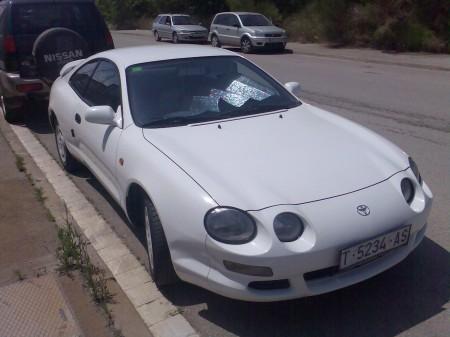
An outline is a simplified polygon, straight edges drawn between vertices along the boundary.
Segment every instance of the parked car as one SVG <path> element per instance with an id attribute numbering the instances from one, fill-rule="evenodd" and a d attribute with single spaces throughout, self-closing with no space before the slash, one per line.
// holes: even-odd
<path id="1" fill-rule="evenodd" d="M 195 22 L 191 16 L 184 14 L 161 14 L 157 16 L 153 22 L 152 30 L 156 41 L 161 41 L 161 39 L 170 39 L 173 43 L 186 42 L 191 42 L 206 43 L 208 39 L 208 29 Z"/>
<path id="2" fill-rule="evenodd" d="M 66 65 L 51 89 L 49 111 L 61 164 L 69 172 L 76 170 L 80 161 L 88 167 L 122 208 L 132 223 L 145 229 L 150 269 L 157 286 L 162 286 L 180 279 L 232 298 L 253 301 L 275 301 L 325 293 L 365 280 L 399 263 L 417 247 L 424 237 L 433 196 L 413 160 L 394 144 L 362 126 L 299 100 L 294 94 L 299 85 L 293 82 L 282 85 L 250 61 L 230 51 L 199 46 L 147 46 L 112 50 Z"/>
<path id="3" fill-rule="evenodd" d="M 13 122 L 21 119 L 23 112 L 22 108 L 27 98 L 48 98 L 49 88 L 53 80 L 57 77 L 62 66 L 69 61 L 87 57 L 98 52 L 114 48 L 112 38 L 102 17 L 97 9 L 93 0 L 73 0 L 61 2 L 45 0 L 9 0 L 0 2 L 0 88 L 1 100 L 4 116 L 8 121 Z"/>
<path id="4" fill-rule="evenodd" d="M 271 21 L 261 14 L 248 12 L 227 12 L 225 13 L 218 13 L 214 18 L 210 27 L 209 40 L 214 47 L 221 47 L 222 45 L 239 46 L 244 53 L 248 53 L 259 48 L 268 48 L 284 50 L 287 42 L 287 38 L 286 31 L 272 24 Z"/>

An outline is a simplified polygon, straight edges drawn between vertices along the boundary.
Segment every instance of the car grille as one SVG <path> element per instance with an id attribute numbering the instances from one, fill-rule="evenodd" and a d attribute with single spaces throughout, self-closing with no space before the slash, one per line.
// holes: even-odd
<path id="1" fill-rule="evenodd" d="M 280 37 L 283 35 L 279 33 L 268 33 L 270 34 L 265 34 L 265 37 Z"/>

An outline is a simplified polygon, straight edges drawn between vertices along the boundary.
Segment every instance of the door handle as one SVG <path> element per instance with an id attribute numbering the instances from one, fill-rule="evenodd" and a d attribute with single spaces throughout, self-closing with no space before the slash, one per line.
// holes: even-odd
<path id="1" fill-rule="evenodd" d="M 75 115 L 75 121 L 79 124 L 81 124 L 81 118 L 79 114 L 77 112 Z"/>

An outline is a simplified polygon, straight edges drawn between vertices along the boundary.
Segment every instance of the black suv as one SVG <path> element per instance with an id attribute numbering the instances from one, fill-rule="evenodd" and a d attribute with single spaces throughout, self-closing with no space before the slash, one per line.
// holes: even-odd
<path id="1" fill-rule="evenodd" d="M 21 119 L 23 112 L 23 106 L 27 98 L 47 98 L 51 84 L 58 76 L 63 65 L 74 60 L 85 58 L 98 52 L 114 48 L 112 37 L 106 25 L 93 0 L 10 0 L 0 1 L 0 91 L 2 108 L 6 120 L 13 122 Z"/>

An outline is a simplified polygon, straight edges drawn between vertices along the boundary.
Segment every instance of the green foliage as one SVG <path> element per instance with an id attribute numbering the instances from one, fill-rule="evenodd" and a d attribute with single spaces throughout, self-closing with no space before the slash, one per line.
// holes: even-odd
<path id="1" fill-rule="evenodd" d="M 243 11 L 258 12 L 264 15 L 269 18 L 275 23 L 281 23 L 282 17 L 278 8 L 273 1 L 267 0 L 226 0 L 228 7 L 233 11 Z"/>

